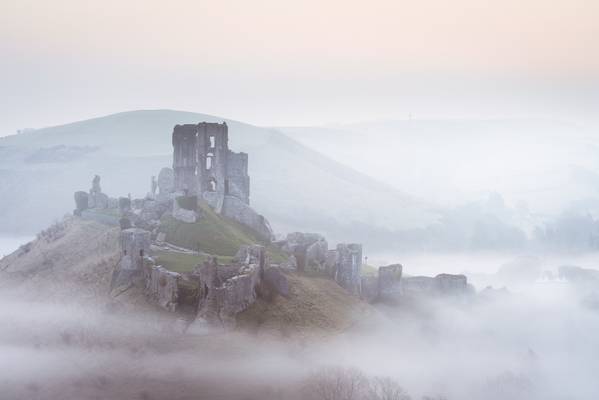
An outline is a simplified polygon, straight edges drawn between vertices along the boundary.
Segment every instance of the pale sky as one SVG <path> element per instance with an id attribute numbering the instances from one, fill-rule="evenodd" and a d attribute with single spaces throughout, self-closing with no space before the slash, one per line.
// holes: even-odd
<path id="1" fill-rule="evenodd" d="M 291 125 L 333 123 L 383 118 L 404 118 L 410 113 L 422 118 L 542 117 L 596 122 L 599 102 L 599 0 L 392 0 L 349 1 L 325 0 L 166 1 L 0 0 L 0 135 L 12 133 L 18 128 L 47 126 L 126 110 L 156 108 L 180 109 L 218 115 L 261 125 Z"/>

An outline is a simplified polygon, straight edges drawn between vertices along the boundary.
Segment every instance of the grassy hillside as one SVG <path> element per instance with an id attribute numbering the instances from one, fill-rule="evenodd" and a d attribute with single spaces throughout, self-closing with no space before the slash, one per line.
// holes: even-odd
<path id="1" fill-rule="evenodd" d="M 305 145 L 318 149 L 336 161 L 352 166 L 361 172 L 378 178 L 401 190 L 422 198 L 432 199 L 439 204 L 458 204 L 480 198 L 489 192 L 500 192 L 510 204 L 526 203 L 530 209 L 543 213 L 552 213 L 580 199 L 597 198 L 597 184 L 599 180 L 599 149 L 596 129 L 566 122 L 538 119 L 457 120 L 426 120 L 376 121 L 326 127 L 280 128 L 282 132 Z"/>
<path id="2" fill-rule="evenodd" d="M 0 289 L 21 291 L 33 299 L 47 301 L 51 299 L 86 301 L 106 300 L 109 292 L 111 273 L 120 258 L 119 241 L 119 229 L 94 222 L 72 217 L 52 228 L 53 234 L 44 234 L 15 252 L 0 260 Z"/>
<path id="3" fill-rule="evenodd" d="M 160 231 L 166 233 L 166 241 L 175 245 L 193 250 L 200 250 L 207 253 L 216 255 L 229 256 L 235 255 L 241 245 L 249 245 L 261 242 L 252 230 L 232 220 L 228 219 L 216 214 L 209 206 L 201 204 L 201 218 L 195 223 L 183 223 L 170 216 L 164 217 L 161 222 Z"/>
<path id="4" fill-rule="evenodd" d="M 290 271 L 287 275 L 290 287 L 290 294 L 288 298 L 278 296 L 272 302 L 260 299 L 237 317 L 238 325 L 240 329 L 260 334 L 287 337 L 302 337 L 316 335 L 326 335 L 344 331 L 375 311 L 371 306 L 348 293 L 331 279 L 319 277 L 299 275 Z"/>

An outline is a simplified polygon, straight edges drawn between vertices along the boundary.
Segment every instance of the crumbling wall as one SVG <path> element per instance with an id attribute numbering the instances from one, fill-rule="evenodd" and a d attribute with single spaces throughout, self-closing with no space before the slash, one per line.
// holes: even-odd
<path id="1" fill-rule="evenodd" d="M 256 264 L 263 266 L 263 267 L 268 264 L 266 257 L 266 252 L 264 246 L 258 245 L 242 245 L 234 257 L 235 261 L 245 265 Z"/>
<path id="2" fill-rule="evenodd" d="M 462 295 L 470 293 L 471 289 L 467 281 L 467 277 L 463 275 L 441 274 L 434 277 L 417 276 L 404 278 L 401 281 L 401 295 L 410 296 L 431 295 L 435 296 L 458 295 Z"/>
<path id="3" fill-rule="evenodd" d="M 294 257 L 296 263 L 296 267 L 299 271 L 303 271 L 307 266 L 320 270 L 326 270 L 325 266 L 327 258 L 328 244 L 326 240 L 322 235 L 314 233 L 293 232 L 288 234 L 284 242 L 279 242 L 281 249 L 290 256 Z"/>
<path id="4" fill-rule="evenodd" d="M 360 294 L 361 278 L 362 252 L 362 246 L 359 244 L 337 244 L 337 259 L 334 279 L 339 285 L 353 294 Z"/>
<path id="5" fill-rule="evenodd" d="M 143 278 L 145 259 L 149 253 L 150 245 L 150 232 L 148 231 L 136 228 L 121 230 L 119 240 L 121 251 L 121 258 L 113 273 L 111 283 L 111 291 L 122 290 L 137 282 L 138 280 Z"/>
<path id="6" fill-rule="evenodd" d="M 336 249 L 331 249 L 333 250 L 328 250 L 325 257 L 325 270 L 330 276 L 334 276 L 337 262 L 338 258 L 338 253 Z"/>
<path id="7" fill-rule="evenodd" d="M 235 317 L 239 312 L 243 311 L 256 301 L 257 295 L 257 288 L 261 282 L 264 273 L 265 261 L 264 247 L 260 246 L 245 246 L 238 254 L 241 259 L 239 264 L 223 265 L 218 265 L 215 259 L 209 262 L 205 262 L 195 273 L 199 279 L 200 297 L 198 308 L 198 320 L 222 326 L 227 329 L 235 326 Z M 248 261 L 250 264 L 241 264 Z"/>
<path id="8" fill-rule="evenodd" d="M 361 276 L 360 297 L 368 302 L 374 302 L 378 299 L 380 294 L 379 291 L 379 280 L 377 276 Z"/>
<path id="9" fill-rule="evenodd" d="M 173 152 L 173 165 L 175 189 L 183 192 L 196 193 L 198 189 L 198 183 L 196 178 L 197 156 L 197 125 L 186 124 L 184 125 L 175 125 L 172 136 Z"/>
<path id="10" fill-rule="evenodd" d="M 239 199 L 244 203 L 249 205 L 250 199 L 250 179 L 248 173 L 248 155 L 245 153 L 235 153 L 231 151 L 228 151 L 227 156 L 227 167 L 225 185 L 225 195 L 233 196 Z"/>
<path id="11" fill-rule="evenodd" d="M 143 257 L 149 254 L 150 246 L 151 242 L 150 237 L 150 232 L 139 228 L 129 228 L 131 229 L 122 230 L 120 236 L 120 240 L 123 257 L 127 256 L 131 259 L 131 263 L 134 269 L 141 270 L 143 269 Z"/>
<path id="12" fill-rule="evenodd" d="M 400 284 L 402 276 L 403 268 L 402 264 L 391 264 L 393 265 L 379 267 L 378 272 L 378 294 L 379 300 L 392 299 L 401 294 L 401 288 Z"/>
<path id="13" fill-rule="evenodd" d="M 145 278 L 145 291 L 146 297 L 150 302 L 155 304 L 170 312 L 175 312 L 178 306 L 179 294 L 179 283 L 181 279 L 181 274 L 170 271 L 161 266 L 152 266 L 146 269 Z"/>

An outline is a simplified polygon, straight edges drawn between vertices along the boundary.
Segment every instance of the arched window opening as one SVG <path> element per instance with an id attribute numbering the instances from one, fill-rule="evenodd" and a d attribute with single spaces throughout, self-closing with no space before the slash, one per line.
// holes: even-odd
<path id="1" fill-rule="evenodd" d="M 216 191 L 217 187 L 217 183 L 215 179 L 214 178 L 210 178 L 208 188 L 209 191 L 214 192 Z"/>
<path id="2" fill-rule="evenodd" d="M 206 170 L 208 171 L 212 169 L 212 160 L 214 156 L 213 153 L 208 153 L 206 157 Z"/>

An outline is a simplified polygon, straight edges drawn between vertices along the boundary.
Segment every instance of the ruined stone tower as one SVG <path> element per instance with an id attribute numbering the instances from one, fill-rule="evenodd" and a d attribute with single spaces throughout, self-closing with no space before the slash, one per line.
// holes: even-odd
<path id="1" fill-rule="evenodd" d="M 249 205 L 249 190 L 248 157 L 246 153 L 235 153 L 228 149 L 228 129 L 227 124 L 201 122 L 197 124 L 176 125 L 173 132 L 172 141 L 174 149 L 173 164 L 175 179 L 175 190 L 184 192 L 202 198 L 216 210 L 220 212 L 223 206 L 225 196 L 232 196 Z"/>

